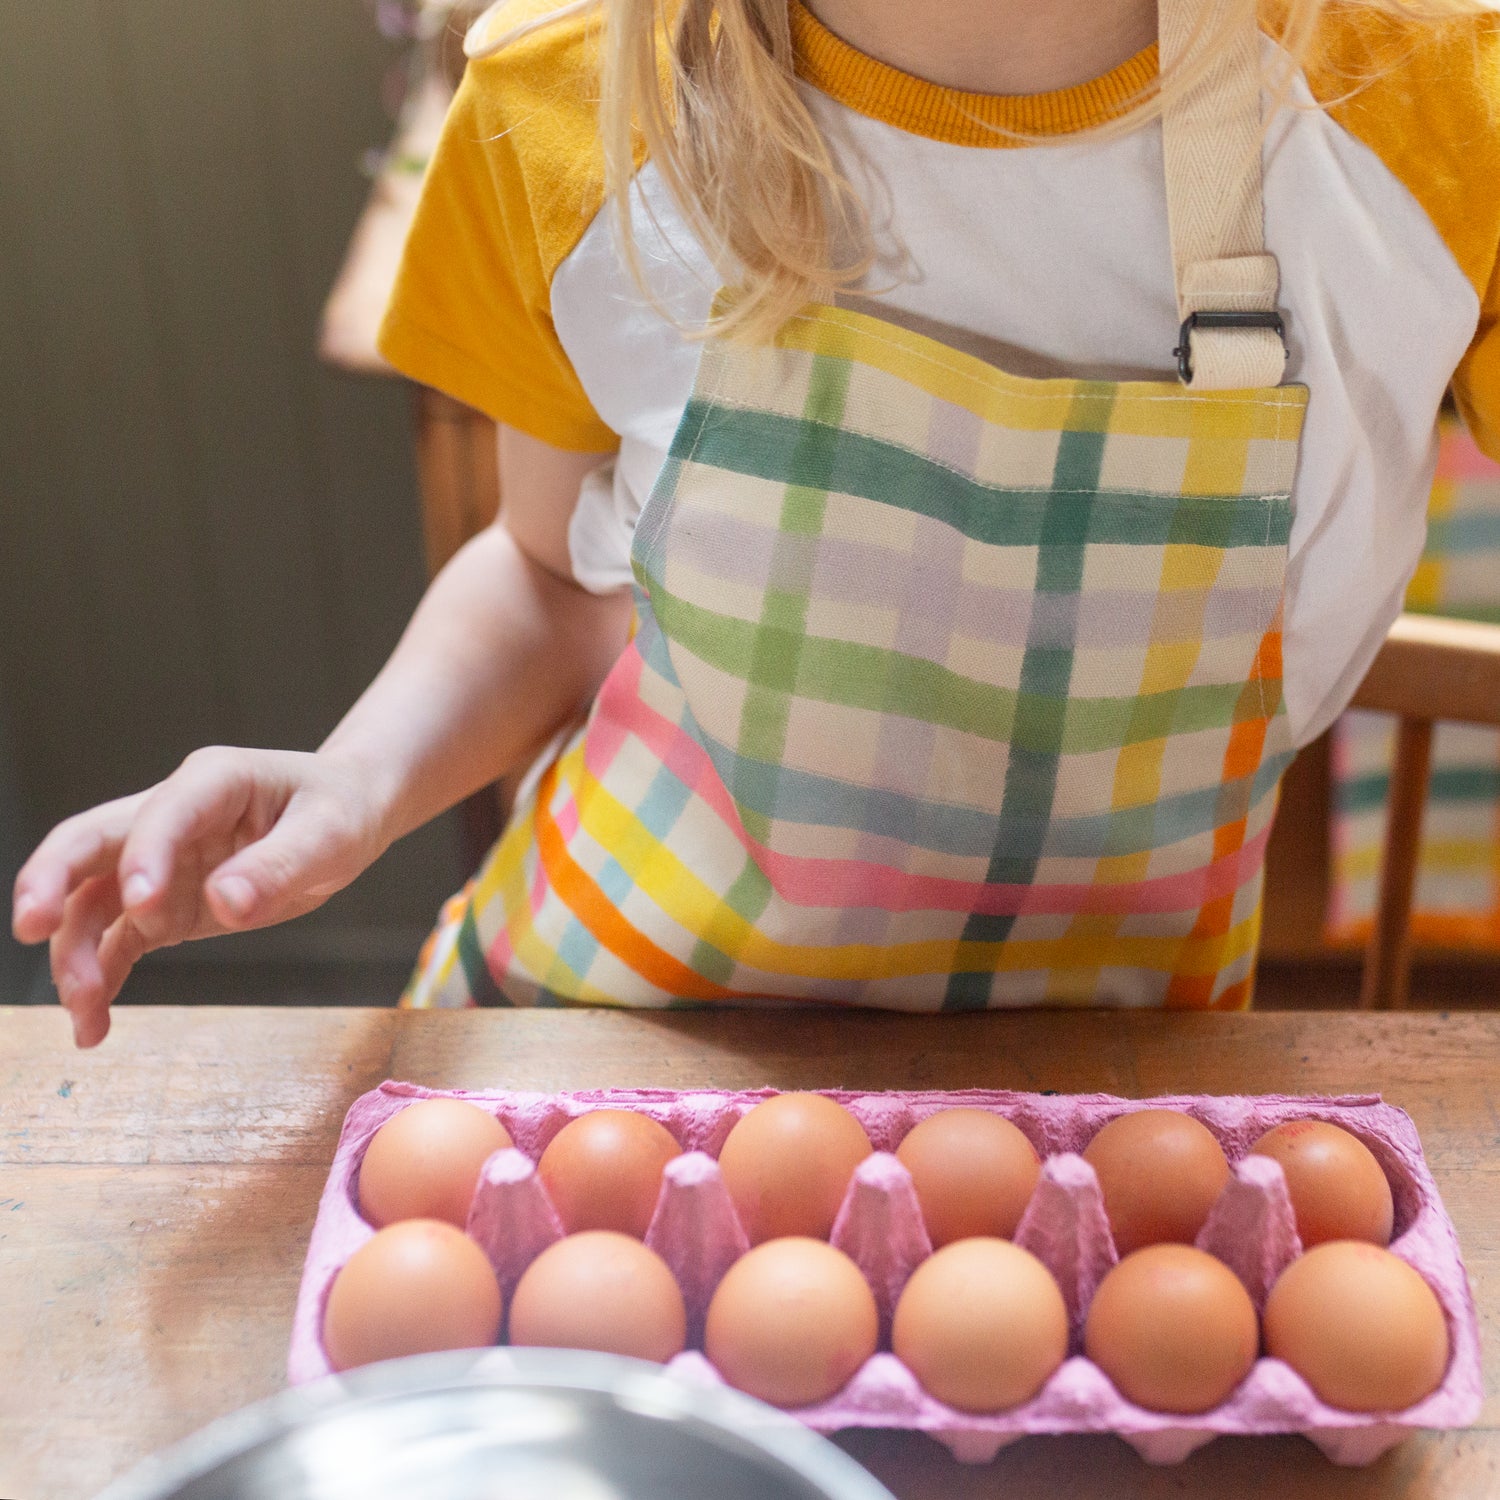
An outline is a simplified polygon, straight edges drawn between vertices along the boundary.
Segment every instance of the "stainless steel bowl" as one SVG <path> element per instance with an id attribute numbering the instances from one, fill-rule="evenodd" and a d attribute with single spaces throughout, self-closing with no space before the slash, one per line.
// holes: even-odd
<path id="1" fill-rule="evenodd" d="M 893 1500 L 888 1492 L 846 1454 L 784 1414 L 736 1392 L 693 1386 L 656 1366 L 593 1353 L 506 1348 L 392 1361 L 289 1391 L 223 1419 L 112 1484 L 97 1500 Z"/>

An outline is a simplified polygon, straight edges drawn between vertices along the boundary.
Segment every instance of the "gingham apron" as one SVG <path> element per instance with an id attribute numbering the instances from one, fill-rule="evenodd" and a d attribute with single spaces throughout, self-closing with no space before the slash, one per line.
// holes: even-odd
<path id="1" fill-rule="evenodd" d="M 861 312 L 813 305 L 785 325 L 770 348 L 707 343 L 679 430 L 633 539 L 638 629 L 580 728 L 545 769 L 471 886 L 449 906 L 407 995 L 407 1004 L 668 1004 L 759 999 L 943 1010 L 1034 1004 L 1244 1006 L 1251 995 L 1266 842 L 1290 745 L 1282 703 L 1280 636 L 1291 496 L 1307 390 L 1284 384 L 1275 260 L 1263 250 L 1258 39 L 1249 26 L 1237 45 L 1162 122 L 1183 363 L 1176 383 L 1025 379 Z M 1219 0 L 1161 0 L 1161 55 L 1179 58 Z"/>

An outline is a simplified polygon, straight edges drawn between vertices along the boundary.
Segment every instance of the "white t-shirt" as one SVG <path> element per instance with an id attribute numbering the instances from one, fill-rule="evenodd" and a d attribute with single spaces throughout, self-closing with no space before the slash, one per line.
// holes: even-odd
<path id="1" fill-rule="evenodd" d="M 1278 259 L 1290 357 L 1285 378 L 1311 390 L 1294 498 L 1283 647 L 1287 715 L 1297 744 L 1317 736 L 1347 703 L 1395 616 L 1423 546 L 1439 404 L 1451 383 L 1480 442 L 1500 458 L 1500 296 L 1500 31 L 1489 21 L 1394 52 L 1401 62 L 1357 97 L 1325 111 L 1316 102 L 1344 92 L 1337 59 L 1364 55 L 1372 43 L 1345 9 L 1323 52 L 1327 72 L 1299 74 L 1292 99 L 1272 120 L 1263 149 L 1266 246 Z M 630 584 L 630 540 L 691 391 L 700 346 L 684 330 L 702 324 L 719 280 L 648 161 L 637 175 L 635 228 L 655 300 L 643 294 L 620 257 L 592 136 L 592 44 L 586 21 L 568 19 L 471 67 L 434 162 L 382 341 L 388 358 L 412 375 L 560 447 L 618 449 L 585 483 L 568 531 L 577 579 L 600 592 Z M 792 17 L 804 97 L 869 212 L 877 254 L 858 305 L 1026 376 L 1171 379 L 1177 323 L 1159 124 L 1110 140 L 1066 135 L 1102 118 L 1155 74 L 1154 47 L 1089 85 L 1025 99 L 958 94 L 897 72 L 849 48 L 793 1 Z M 1061 137 L 1020 147 L 991 125 Z"/>

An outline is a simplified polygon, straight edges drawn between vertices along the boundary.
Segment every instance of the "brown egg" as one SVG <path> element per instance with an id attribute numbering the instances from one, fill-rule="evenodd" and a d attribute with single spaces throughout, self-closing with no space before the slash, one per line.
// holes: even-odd
<path id="1" fill-rule="evenodd" d="M 1037 1182 L 1041 1166 L 1029 1139 L 1005 1117 L 982 1109 L 956 1108 L 937 1112 L 915 1126 L 904 1138 L 895 1154 L 911 1174 L 929 1236 L 935 1248 L 969 1237 L 984 1236 L 1009 1239 L 1014 1233 Z"/>
<path id="2" fill-rule="evenodd" d="M 409 1104 L 379 1128 L 367 1147 L 359 1169 L 358 1192 L 361 1214 L 377 1228 L 410 1218 L 437 1218 L 463 1229 L 480 1170 L 488 1156 L 513 1144 L 509 1133 L 499 1121 L 477 1105 L 457 1099 L 428 1099 Z"/>
<path id="3" fill-rule="evenodd" d="M 1068 1316 L 1062 1294 L 1048 1269 L 1035 1256 L 1004 1239 L 974 1238 L 951 1243 L 920 1264 L 907 1283 L 896 1307 L 892 1332 L 892 1349 L 929 1392 L 951 1406 L 971 1412 L 994 1412 L 1019 1405 L 1034 1396 L 1067 1356 Z"/>
<path id="4" fill-rule="evenodd" d="M 515 1289 L 510 1313 L 509 1342 L 514 1345 L 594 1350 L 664 1363 L 682 1351 L 686 1337 L 686 1314 L 682 1292 L 666 1263 L 637 1239 L 615 1231 L 587 1231 L 554 1243 L 531 1263 Z"/>
<path id="5" fill-rule="evenodd" d="M 538 1161 L 538 1174 L 568 1234 L 589 1230 L 612 1230 L 642 1239 L 649 1226 L 660 1192 L 662 1170 L 682 1149 L 669 1131 L 648 1115 L 631 1110 L 597 1109 L 575 1118 L 555 1136 Z"/>
<path id="6" fill-rule="evenodd" d="M 1085 1350 L 1126 1398 L 1145 1408 L 1168 1412 L 1199 1413 L 1222 1403 L 1250 1372 L 1257 1357 L 1259 1334 L 1254 1307 L 1244 1286 L 1223 1263 L 1196 1248 L 1162 1243 L 1132 1253 L 1111 1270 L 1097 1288 L 1088 1311 L 1085 1330 Z"/>
<path id="7" fill-rule="evenodd" d="M 450 1224 L 440 1220 L 418 1219 L 399 1222 L 378 1232 L 350 1257 L 335 1279 L 326 1304 L 323 1329 L 324 1348 L 334 1368 L 341 1371 L 385 1359 L 420 1353 L 487 1346 L 497 1342 L 502 1318 L 502 1296 L 493 1270 L 481 1247 Z"/>
<path id="8" fill-rule="evenodd" d="M 827 1238 L 855 1169 L 873 1150 L 860 1122 L 835 1101 L 817 1094 L 792 1093 L 775 1096 L 757 1105 L 736 1123 L 720 1152 L 719 1165 L 751 1244 L 784 1237 Z"/>
<path id="9" fill-rule="evenodd" d="M 1331 1240 L 1363 1240 L 1383 1247 L 1389 1243 L 1393 1226 L 1393 1201 L 1389 1180 L 1371 1151 L 1352 1134 L 1331 1123 L 1301 1119 L 1278 1126 L 1260 1138 L 1250 1151 L 1272 1158 L 1282 1166 L 1302 1242 L 1306 1249 Z"/>
<path id="10" fill-rule="evenodd" d="M 1328 1405 L 1359 1412 L 1400 1411 L 1431 1393 L 1441 1381 L 1449 1359 L 1448 1333 L 1442 1309 L 1430 1286 L 1412 1266 L 1389 1251 L 1364 1242 L 1336 1241 L 1318 1246 L 1291 1263 L 1276 1282 L 1267 1301 L 1264 1318 L 1267 1353 L 1290 1364 Z"/>
<path id="11" fill-rule="evenodd" d="M 1229 1177 L 1229 1165 L 1217 1140 L 1205 1126 L 1191 1117 L 1175 1110 L 1149 1109 L 1122 1115 L 1109 1122 L 1093 1137 L 1083 1154 L 1097 1174 L 1118 1253 L 1123 1257 L 1142 1246 L 1165 1242 L 1192 1244 Z"/>
<path id="12" fill-rule="evenodd" d="M 874 1295 L 852 1259 L 824 1242 L 807 1238 L 788 1238 L 763 1243 L 737 1260 L 719 1284 L 708 1309 L 704 1346 L 707 1357 L 729 1384 L 780 1407 L 800 1407 L 827 1399 L 842 1388 L 877 1348 L 879 1321 Z"/>

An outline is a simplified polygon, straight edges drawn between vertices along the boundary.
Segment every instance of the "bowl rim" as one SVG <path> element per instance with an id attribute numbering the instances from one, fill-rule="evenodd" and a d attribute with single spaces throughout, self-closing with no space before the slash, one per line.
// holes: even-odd
<path id="1" fill-rule="evenodd" d="M 694 1382 L 653 1363 L 589 1351 L 502 1347 L 419 1355 L 386 1361 L 292 1387 L 222 1417 L 133 1467 L 98 1493 L 95 1500 L 172 1500 L 186 1483 L 209 1475 L 225 1462 L 275 1438 L 314 1425 L 328 1415 L 409 1395 L 434 1396 L 446 1390 L 514 1389 L 563 1391 L 604 1397 L 618 1408 L 656 1419 L 691 1421 L 782 1467 L 832 1500 L 895 1500 L 889 1491 L 855 1460 L 789 1414 L 736 1390 Z"/>

